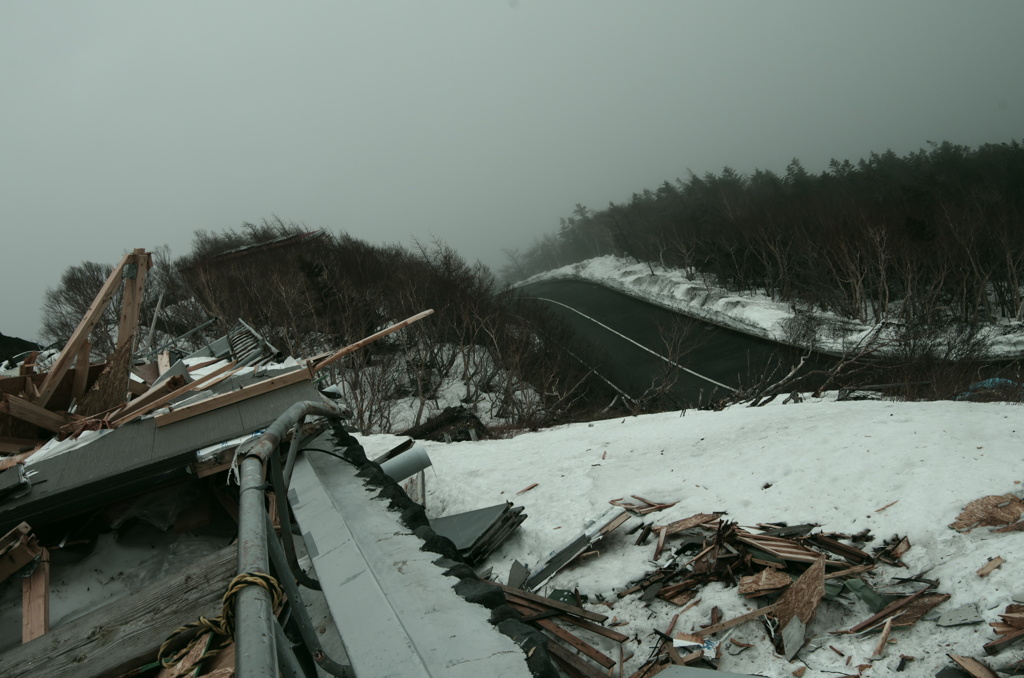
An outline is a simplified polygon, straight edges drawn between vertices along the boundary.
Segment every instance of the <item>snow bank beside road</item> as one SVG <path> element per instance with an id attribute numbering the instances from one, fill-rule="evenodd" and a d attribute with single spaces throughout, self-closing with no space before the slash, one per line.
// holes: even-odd
<path id="1" fill-rule="evenodd" d="M 801 319 L 809 316 L 795 314 L 792 304 L 775 300 L 762 293 L 735 294 L 699 279 L 689 279 L 683 270 L 654 267 L 654 274 L 648 265 L 609 255 L 574 264 L 533 276 L 521 284 L 550 280 L 571 279 L 594 282 L 669 309 L 725 327 L 781 343 L 800 345 L 802 332 Z M 810 319 L 815 328 L 815 348 L 822 352 L 839 355 L 863 343 L 872 332 L 872 326 L 840 317 L 833 313 L 816 311 Z M 1015 322 L 989 328 L 990 356 L 994 358 L 1014 358 L 1024 355 L 1024 324 Z"/>

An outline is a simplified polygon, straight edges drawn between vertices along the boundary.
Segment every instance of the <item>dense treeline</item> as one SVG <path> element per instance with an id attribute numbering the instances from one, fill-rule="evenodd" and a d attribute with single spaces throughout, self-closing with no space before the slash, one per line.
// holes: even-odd
<path id="1" fill-rule="evenodd" d="M 684 269 L 690 274 L 739 292 L 763 291 L 773 298 L 836 312 L 844 317 L 873 322 L 894 318 L 915 323 L 949 320 L 973 324 L 1004 318 L 1024 319 L 1024 148 L 1015 140 L 1008 144 L 989 144 L 973 149 L 943 141 L 901 158 L 891 151 L 854 162 L 834 160 L 822 174 L 810 174 L 794 158 L 783 176 L 761 169 L 746 177 L 729 168 L 633 194 L 629 202 L 594 211 L 578 204 L 572 215 L 562 220 L 559 232 L 540 239 L 524 252 L 510 252 L 504 275 L 512 280 L 605 254 L 625 255 L 646 263 Z"/>
<path id="2" fill-rule="evenodd" d="M 380 431 L 418 423 L 444 405 L 435 401 L 443 384 L 459 383 L 459 399 L 466 405 L 485 403 L 492 415 L 516 426 L 540 425 L 577 416 L 599 401 L 606 405 L 612 398 L 577 358 L 588 354 L 567 328 L 534 303 L 519 298 L 500 286 L 486 267 L 470 265 L 445 244 L 433 243 L 410 250 L 399 246 L 374 246 L 346 235 L 312 232 L 277 220 L 219 233 L 196 232 L 191 252 L 175 260 L 162 250 L 148 281 L 143 323 L 151 322 L 160 294 L 164 297 L 156 322 L 159 340 L 184 333 L 213 317 L 217 321 L 191 343 L 221 335 L 240 318 L 250 324 L 282 352 L 299 357 L 335 350 L 426 309 L 435 309 L 434 315 L 343 359 L 331 373 L 363 429 Z M 48 290 L 43 323 L 47 338 L 59 344 L 66 340 L 111 268 L 87 262 L 66 272 L 59 287 Z M 113 346 L 117 317 L 94 332 L 93 346 Z M 404 399 L 418 403 L 413 416 L 397 422 L 395 402 Z"/>

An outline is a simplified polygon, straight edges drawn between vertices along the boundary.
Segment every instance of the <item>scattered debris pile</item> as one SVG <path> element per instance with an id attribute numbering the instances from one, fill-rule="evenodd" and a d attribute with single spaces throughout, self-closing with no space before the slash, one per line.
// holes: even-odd
<path id="1" fill-rule="evenodd" d="M 647 606 L 665 604 L 680 608 L 666 629 L 653 629 L 654 646 L 632 678 L 649 678 L 673 666 L 716 669 L 724 650 L 735 655 L 752 646 L 731 636 L 731 629 L 755 620 L 760 622 L 776 653 L 796 664 L 793 676 L 801 676 L 807 670 L 796 657 L 808 641 L 807 629 L 824 601 L 861 600 L 872 613 L 830 633 L 871 638 L 865 655 L 872 663 L 888 655 L 895 630 L 911 627 L 927 616 L 943 627 L 983 622 L 975 605 L 966 606 L 940 614 L 934 610 L 952 597 L 939 589 L 940 581 L 920 575 L 890 576 L 881 584 L 867 578 L 880 567 L 907 568 L 901 559 L 911 547 L 910 539 L 899 534 L 880 541 L 867 530 L 854 534 L 818 531 L 814 524 L 762 523 L 748 529 L 726 519 L 724 513 L 699 513 L 667 524 L 646 520 L 647 515 L 672 505 L 635 497 L 637 503 L 612 499 L 613 510 L 593 521 L 580 535 L 539 565 L 534 574 L 516 561 L 502 589 L 510 605 L 522 615 L 522 620 L 550 634 L 549 650 L 569 676 L 600 676 L 624 664 L 622 643 L 631 637 L 602 626 L 609 616 L 582 609 L 587 602 L 614 610 L 619 601 L 633 600 Z M 591 599 L 579 590 L 552 590 L 548 599 L 533 593 L 561 569 L 574 564 L 584 566 L 589 545 L 633 517 L 641 519 L 627 533 L 636 535 L 633 545 L 652 549 L 651 561 L 658 565 L 615 594 L 618 600 Z M 1024 503 L 1014 495 L 985 497 L 969 504 L 952 527 L 964 531 L 981 526 L 1019 526 Z M 713 582 L 723 583 L 751 602 L 748 612 L 725 619 L 716 606 L 708 619 L 685 622 L 686 614 L 700 603 L 700 590 Z M 990 656 L 1024 637 L 1024 604 L 1011 604 L 992 626 L 999 637 L 983 646 Z M 974 677 L 995 675 L 981 660 L 949 654 L 952 660 Z M 1004 562 L 997 556 L 975 573 L 983 578 Z M 859 675 L 873 664 L 850 665 L 850 675 Z M 618 643 L 618 659 L 612 659 L 608 640 Z M 914 659 L 900 654 L 900 670 Z M 836 652 L 852 664 L 852 657 L 829 645 Z M 566 624 L 577 626 L 573 633 L 562 627 Z"/>

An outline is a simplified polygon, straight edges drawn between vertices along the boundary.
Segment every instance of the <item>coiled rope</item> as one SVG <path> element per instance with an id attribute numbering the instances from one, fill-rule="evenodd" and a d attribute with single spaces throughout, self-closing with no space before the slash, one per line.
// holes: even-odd
<path id="1" fill-rule="evenodd" d="M 198 663 L 216 654 L 234 640 L 235 620 L 235 597 L 244 587 L 253 585 L 262 587 L 270 593 L 275 616 L 279 613 L 285 598 L 284 593 L 276 579 L 267 573 L 251 572 L 237 575 L 230 583 L 222 599 L 222 615 L 212 618 L 200 616 L 198 620 L 177 628 L 164 642 L 158 652 L 157 659 L 164 668 L 172 668 L 190 653 L 205 632 L 209 631 L 217 637 L 216 642 L 212 642 L 195 663 Z M 172 653 L 170 648 L 181 635 L 195 632 L 195 637 L 181 649 Z"/>

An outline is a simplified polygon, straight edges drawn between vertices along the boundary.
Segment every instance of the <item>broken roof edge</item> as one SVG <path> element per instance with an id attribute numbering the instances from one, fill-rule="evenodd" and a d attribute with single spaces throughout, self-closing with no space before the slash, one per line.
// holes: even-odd
<path id="1" fill-rule="evenodd" d="M 397 520 L 423 542 L 419 550 L 439 555 L 433 562 L 441 571 L 441 575 L 459 580 L 450 587 L 465 601 L 481 605 L 490 610 L 489 621 L 496 631 L 512 640 L 523 652 L 526 666 L 535 678 L 554 678 L 561 675 L 547 649 L 548 638 L 539 630 L 520 622 L 521 615 L 507 604 L 501 589 L 484 583 L 460 553 L 451 540 L 438 534 L 431 528 L 424 507 L 411 499 L 400 485 L 383 471 L 379 464 L 368 459 L 360 442 L 341 426 L 334 424 L 328 434 L 343 459 L 355 467 L 355 474 L 367 491 L 377 490 L 378 494 L 372 498 L 388 501 L 387 510 L 399 514 Z"/>

